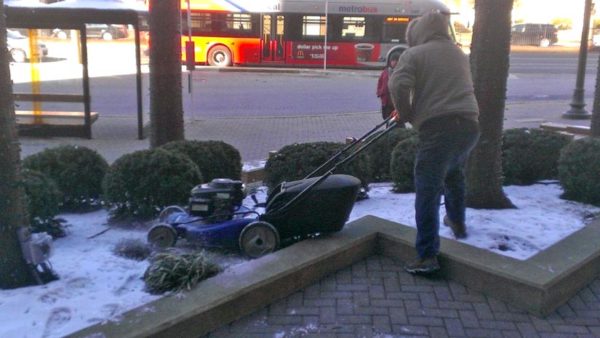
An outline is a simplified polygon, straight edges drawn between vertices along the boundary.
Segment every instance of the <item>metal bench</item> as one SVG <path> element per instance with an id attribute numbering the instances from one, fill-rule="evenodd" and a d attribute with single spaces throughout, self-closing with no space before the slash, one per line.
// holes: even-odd
<path id="1" fill-rule="evenodd" d="M 91 112 L 86 109 L 86 112 L 76 111 L 58 111 L 36 110 L 15 110 L 16 120 L 21 132 L 28 132 L 35 131 L 43 134 L 51 131 L 60 132 L 60 134 L 65 134 L 81 136 L 91 138 L 91 124 L 95 122 L 99 116 L 97 112 Z M 68 94 L 44 94 L 22 93 L 15 93 L 13 96 L 15 102 L 19 101 L 28 102 L 50 102 L 73 103 L 82 103 L 86 108 L 86 100 L 84 95 Z"/>
<path id="2" fill-rule="evenodd" d="M 541 123 L 540 127 L 541 129 L 559 132 L 562 132 L 570 134 L 587 136 L 590 135 L 590 126 L 569 125 L 565 124 L 551 122 Z"/>
<path id="3" fill-rule="evenodd" d="M 37 114 L 33 111 L 17 110 L 19 111 L 15 111 L 17 124 L 24 125 L 33 125 L 38 124 L 62 126 L 70 126 L 85 125 L 85 113 L 81 112 L 61 111 L 43 111 Z M 90 122 L 93 123 L 98 119 L 98 112 L 90 112 Z"/>

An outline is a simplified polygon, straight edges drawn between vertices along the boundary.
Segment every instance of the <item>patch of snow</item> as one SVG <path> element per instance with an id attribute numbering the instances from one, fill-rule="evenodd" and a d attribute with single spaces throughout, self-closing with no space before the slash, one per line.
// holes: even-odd
<path id="1" fill-rule="evenodd" d="M 488 210 L 467 209 L 466 218 L 468 237 L 460 242 L 520 260 L 525 260 L 585 226 L 585 219 L 592 215 L 600 212 L 600 208 L 575 202 L 559 199 L 563 189 L 557 184 L 538 184 L 530 186 L 506 186 L 504 191 L 518 209 Z M 351 221 L 367 215 L 373 215 L 409 226 L 415 227 L 414 194 L 394 194 L 390 192 L 392 188 L 392 184 L 379 184 L 373 186 L 369 192 L 369 199 L 357 202 L 350 216 Z M 446 238 L 455 239 L 450 228 L 440 225 L 440 235 Z M 445 214 L 443 204 L 440 208 L 440 220 Z"/>

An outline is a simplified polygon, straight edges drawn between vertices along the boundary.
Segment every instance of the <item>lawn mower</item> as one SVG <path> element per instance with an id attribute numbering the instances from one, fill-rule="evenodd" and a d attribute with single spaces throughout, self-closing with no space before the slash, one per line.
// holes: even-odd
<path id="1" fill-rule="evenodd" d="M 243 204 L 245 198 L 244 187 L 241 181 L 224 178 L 215 179 L 210 182 L 196 186 L 192 189 L 188 204 L 185 208 L 180 206 L 169 206 L 162 210 L 158 218 L 158 223 L 149 230 L 147 238 L 151 245 L 161 248 L 172 247 L 180 237 L 205 247 L 238 248 L 245 255 L 251 258 L 256 258 L 277 250 L 283 241 L 298 240 L 312 235 L 336 232 L 342 229 L 351 212 L 361 186 L 360 180 L 353 176 L 333 173 L 337 168 L 351 160 L 363 150 L 395 127 L 396 123 L 389 118 L 359 138 L 351 142 L 303 179 L 295 181 L 283 182 L 270 192 L 264 203 L 259 203 L 255 195 L 251 195 L 255 205 L 247 206 Z M 372 135 L 384 126 L 386 128 L 379 134 L 367 140 Z"/>

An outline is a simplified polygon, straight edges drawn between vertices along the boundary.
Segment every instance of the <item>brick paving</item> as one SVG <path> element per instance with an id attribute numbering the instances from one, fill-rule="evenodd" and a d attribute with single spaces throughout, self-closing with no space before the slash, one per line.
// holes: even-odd
<path id="1" fill-rule="evenodd" d="M 403 271 L 402 264 L 384 256 L 372 256 L 335 273 L 312 285 L 210 334 L 205 338 L 228 337 L 278 337 L 374 337 L 378 338 L 397 337 L 594 337 L 600 337 L 600 279 L 595 280 L 577 294 L 572 299 L 545 318 L 540 318 L 483 294 L 471 291 L 459 284 L 440 278 L 428 278 L 411 275 Z"/>
<path id="2" fill-rule="evenodd" d="M 186 138 L 192 140 L 222 140 L 236 147 L 240 152 L 244 162 L 267 159 L 269 151 L 278 150 L 284 146 L 295 143 L 322 141 L 344 142 L 347 137 L 359 137 L 381 122 L 380 111 L 370 112 L 354 112 L 312 116 L 247 117 L 227 118 L 209 118 L 198 121 L 186 120 L 185 127 Z M 137 122 L 135 118 L 103 116 L 93 125 L 93 140 L 62 137 L 44 138 L 20 137 L 22 158 L 47 148 L 65 144 L 80 145 L 96 150 L 110 163 L 126 153 L 149 148 L 149 139 L 137 140 Z M 527 102 L 507 103 L 506 119 L 504 123 L 504 128 L 526 127 L 530 128 L 539 127 L 540 123 L 545 121 L 572 124 L 589 125 L 589 120 L 566 120 L 561 118 L 561 112 L 568 108 L 562 101 L 533 101 Z"/>

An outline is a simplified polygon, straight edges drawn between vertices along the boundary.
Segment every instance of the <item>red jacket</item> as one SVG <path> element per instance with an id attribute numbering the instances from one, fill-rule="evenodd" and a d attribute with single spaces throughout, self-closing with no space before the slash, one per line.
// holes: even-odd
<path id="1" fill-rule="evenodd" d="M 389 67 L 385 67 L 380 76 L 378 81 L 376 94 L 381 100 L 382 107 L 383 106 L 391 106 L 392 104 L 389 94 L 388 84 L 389 74 Z"/>

